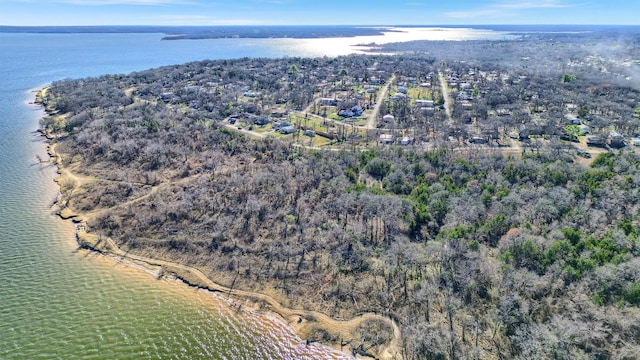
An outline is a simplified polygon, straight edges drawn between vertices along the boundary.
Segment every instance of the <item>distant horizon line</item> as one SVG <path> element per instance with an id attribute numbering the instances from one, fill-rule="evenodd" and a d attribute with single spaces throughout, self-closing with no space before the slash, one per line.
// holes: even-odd
<path id="1" fill-rule="evenodd" d="M 99 25 L 4 25 L 0 24 L 0 29 L 7 28 L 19 28 L 23 29 L 30 28 L 104 28 L 108 27 L 113 28 L 131 27 L 144 28 L 200 28 L 223 27 L 331 27 L 386 28 L 394 27 L 405 28 L 420 28 L 443 27 L 471 27 L 506 26 L 520 27 L 533 26 L 570 26 L 589 27 L 593 26 L 600 27 L 640 27 L 640 24 L 587 24 L 555 23 L 548 23 L 510 24 L 506 23 L 484 24 L 473 24 L 468 24 L 373 24 L 238 24 L 186 25 L 139 24 L 123 25 L 111 25 L 107 24 Z"/>

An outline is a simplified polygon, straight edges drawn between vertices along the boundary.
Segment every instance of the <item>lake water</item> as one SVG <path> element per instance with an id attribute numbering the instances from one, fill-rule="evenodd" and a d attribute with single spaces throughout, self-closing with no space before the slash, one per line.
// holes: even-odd
<path id="1" fill-rule="evenodd" d="M 298 358 L 321 359 L 338 357 L 339 353 L 317 345 L 308 346 L 275 318 L 243 311 L 238 313 L 225 300 L 176 282 L 158 280 L 150 273 L 86 251 L 76 251 L 73 225 L 52 216 L 51 205 L 59 191 L 53 180 L 56 170 L 51 166 L 36 164 L 36 156 L 46 157 L 46 146 L 35 132 L 42 111 L 28 104 L 35 97 L 31 90 L 56 80 L 127 72 L 196 60 L 257 56 L 261 57 L 342 55 L 354 52 L 353 44 L 366 43 L 384 38 L 295 40 L 289 39 L 232 39 L 185 41 L 160 41 L 161 34 L 0 34 L 0 359 L 223 359 Z M 411 40 L 427 36 L 428 30 L 406 36 L 399 40 Z M 484 30 L 473 36 L 480 38 L 502 35 Z"/>

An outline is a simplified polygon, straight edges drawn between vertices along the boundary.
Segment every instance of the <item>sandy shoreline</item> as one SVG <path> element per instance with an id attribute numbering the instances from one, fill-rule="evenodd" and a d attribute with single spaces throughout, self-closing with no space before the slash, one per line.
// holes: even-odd
<path id="1" fill-rule="evenodd" d="M 349 320 L 337 320 L 319 312 L 285 307 L 271 296 L 260 293 L 228 288 L 214 282 L 198 269 L 180 264 L 131 254 L 120 249 L 112 239 L 99 237 L 86 231 L 87 218 L 82 214 L 76 212 L 66 206 L 66 200 L 61 193 L 56 201 L 56 213 L 61 219 L 73 221 L 76 225 L 76 241 L 80 247 L 115 259 L 120 262 L 141 268 L 158 278 L 163 277 L 180 281 L 192 287 L 205 290 L 214 294 L 223 294 L 226 298 L 234 297 L 229 306 L 241 306 L 243 310 L 257 312 L 262 316 L 274 318 L 286 324 L 299 336 L 304 339 L 317 330 L 326 331 L 342 339 L 352 339 L 352 331 L 361 324 L 367 321 L 381 321 L 391 326 L 394 334 L 393 340 L 385 347 L 374 353 L 377 358 L 388 359 L 400 359 L 400 343 L 401 335 L 398 325 L 392 320 L 379 314 L 369 313 L 360 314 Z M 73 184 L 72 189 L 82 184 L 85 179 L 74 174 L 64 167 L 62 156 L 56 150 L 56 137 L 38 128 L 42 136 L 47 139 L 49 159 L 56 166 L 58 175 L 54 180 L 59 186 Z M 36 98 L 33 104 L 42 107 L 47 116 L 53 116 L 52 109 L 47 109 L 42 102 L 47 86 L 36 92 Z M 324 343 L 323 345 L 335 350 L 344 351 L 340 343 Z M 352 358 L 346 352 L 344 358 Z"/>

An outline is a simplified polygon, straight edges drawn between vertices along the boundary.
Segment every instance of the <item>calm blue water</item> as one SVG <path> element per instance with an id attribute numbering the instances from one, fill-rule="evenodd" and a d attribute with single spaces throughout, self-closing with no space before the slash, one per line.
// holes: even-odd
<path id="1" fill-rule="evenodd" d="M 121 73 L 208 58 L 232 58 L 246 56 L 283 56 L 291 53 L 293 45 L 280 41 L 268 42 L 219 40 L 213 41 L 159 41 L 161 34 L 80 34 L 64 35 L 0 34 L 0 359 L 126 359 L 200 359 L 304 358 L 319 359 L 335 356 L 335 352 L 316 346 L 307 347 L 290 329 L 272 319 L 250 314 L 238 314 L 224 302 L 209 294 L 167 281 L 158 281 L 150 274 L 89 253 L 76 251 L 72 225 L 51 215 L 51 205 L 57 194 L 53 167 L 36 165 L 36 154 L 46 158 L 45 145 L 35 132 L 41 112 L 28 104 L 35 96 L 29 90 L 60 79 L 95 76 L 107 73 Z M 304 50 L 299 55 L 313 55 L 312 51 Z"/>
<path id="2" fill-rule="evenodd" d="M 181 359 L 326 358 L 336 356 L 335 352 L 316 346 L 307 347 L 289 328 L 272 319 L 254 314 L 238 314 L 224 302 L 209 294 L 166 281 L 156 281 L 152 275 L 91 253 L 76 250 L 73 225 L 51 215 L 51 205 L 57 194 L 54 167 L 36 164 L 36 155 L 46 158 L 45 145 L 35 132 L 41 112 L 28 104 L 35 96 L 30 90 L 59 79 L 96 76 L 108 73 L 122 73 L 197 60 L 246 57 L 333 56 L 354 52 L 349 44 L 366 43 L 371 39 L 326 39 L 304 40 L 276 39 L 238 39 L 183 41 L 160 41 L 161 34 L 0 34 L 0 359 L 146 359 Z M 486 31 L 475 34 L 457 30 L 450 36 L 483 37 L 496 35 Z M 410 36 L 425 35 L 417 32 Z"/>

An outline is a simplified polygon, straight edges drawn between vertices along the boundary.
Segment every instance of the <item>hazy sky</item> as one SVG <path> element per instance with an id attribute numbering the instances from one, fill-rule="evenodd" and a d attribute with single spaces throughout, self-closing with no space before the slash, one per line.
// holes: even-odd
<path id="1" fill-rule="evenodd" d="M 0 25 L 215 25 L 310 24 L 387 25 L 524 24 L 615 24 L 640 25 L 640 0 L 402 0 L 177 0 L 0 0 Z"/>

